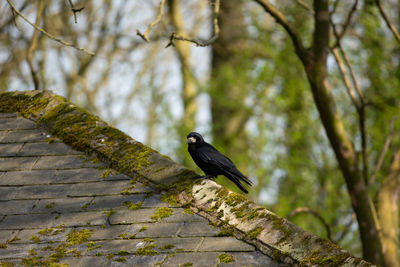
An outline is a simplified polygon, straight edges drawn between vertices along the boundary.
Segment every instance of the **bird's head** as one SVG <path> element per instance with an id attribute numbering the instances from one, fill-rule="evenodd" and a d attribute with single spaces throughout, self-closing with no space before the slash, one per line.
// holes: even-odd
<path id="1" fill-rule="evenodd" d="M 198 133 L 196 132 L 192 132 L 187 135 L 187 144 L 199 144 L 204 142 L 204 141 L 203 137 Z"/>

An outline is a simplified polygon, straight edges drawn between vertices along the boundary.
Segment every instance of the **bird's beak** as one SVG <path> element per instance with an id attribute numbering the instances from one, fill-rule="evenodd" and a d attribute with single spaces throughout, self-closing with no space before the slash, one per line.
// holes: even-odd
<path id="1" fill-rule="evenodd" d="M 189 144 L 196 143 L 196 139 L 193 137 L 189 137 L 187 140 L 187 144 Z"/>

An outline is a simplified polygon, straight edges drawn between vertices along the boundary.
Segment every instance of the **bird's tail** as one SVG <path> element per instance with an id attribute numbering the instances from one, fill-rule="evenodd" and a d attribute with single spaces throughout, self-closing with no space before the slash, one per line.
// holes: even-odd
<path id="1" fill-rule="evenodd" d="M 242 181 L 251 186 L 252 184 L 251 180 L 240 172 L 240 171 L 236 169 L 236 172 L 227 171 L 225 176 L 226 176 L 233 182 L 244 192 L 247 194 L 248 192 L 241 183 L 241 181 Z"/>
<path id="2" fill-rule="evenodd" d="M 240 181 L 234 178 L 233 179 L 229 179 L 236 184 L 240 190 L 241 190 L 245 193 L 248 194 L 248 192 L 240 182 Z"/>
<path id="3" fill-rule="evenodd" d="M 232 171 L 228 171 L 229 174 L 234 177 L 240 181 L 240 180 L 251 186 L 253 185 L 252 181 L 246 176 L 243 174 L 237 169 L 236 168 L 234 172 Z"/>

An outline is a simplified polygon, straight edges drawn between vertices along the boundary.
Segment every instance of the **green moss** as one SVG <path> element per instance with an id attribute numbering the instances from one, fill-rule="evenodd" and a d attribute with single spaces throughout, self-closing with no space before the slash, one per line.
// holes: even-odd
<path id="1" fill-rule="evenodd" d="M 223 225 L 222 227 L 221 225 L 221 229 L 217 234 L 217 236 L 233 236 L 235 227 L 230 225 Z"/>
<path id="2" fill-rule="evenodd" d="M 74 229 L 73 228 L 67 235 L 66 241 L 70 243 L 68 244 L 74 245 L 81 244 L 87 241 L 91 236 L 93 232 L 93 230 L 91 229 L 83 229 L 79 231 L 77 231 Z"/>
<path id="3" fill-rule="evenodd" d="M 135 188 L 135 185 L 134 185 L 127 187 L 122 190 L 121 193 L 123 195 L 129 195 L 131 194 L 131 190 Z"/>
<path id="4" fill-rule="evenodd" d="M 52 137 L 46 137 L 45 140 L 48 144 L 54 143 L 57 139 L 58 138 Z"/>
<path id="5" fill-rule="evenodd" d="M 94 255 L 96 256 L 102 256 L 103 254 L 99 252 Z"/>
<path id="6" fill-rule="evenodd" d="M 329 250 L 325 251 L 317 250 L 312 253 L 306 257 L 300 262 L 300 266 L 309 266 L 310 264 L 314 265 L 323 266 L 341 266 L 347 258 L 352 256 L 349 253 L 343 252 L 338 253 L 334 254 L 333 251 L 329 251 Z"/>
<path id="7" fill-rule="evenodd" d="M 103 179 L 107 178 L 111 173 L 113 171 L 110 169 L 105 170 L 102 174 L 101 177 Z"/>
<path id="8" fill-rule="evenodd" d="M 82 254 L 83 253 L 75 248 L 72 249 L 70 249 L 66 251 L 68 254 L 72 254 L 76 257 L 81 257 Z"/>
<path id="9" fill-rule="evenodd" d="M 87 209 L 89 207 L 90 203 L 87 203 L 83 205 L 82 204 L 81 209 Z"/>
<path id="10" fill-rule="evenodd" d="M 131 235 L 127 233 L 122 233 L 117 236 L 125 240 L 132 239 L 136 238 L 136 234 L 133 234 Z"/>
<path id="11" fill-rule="evenodd" d="M 227 198 L 226 197 L 225 203 L 230 206 L 234 206 L 233 207 L 246 202 L 248 201 L 248 199 L 242 195 L 237 193 L 230 193 Z"/>
<path id="12" fill-rule="evenodd" d="M 35 113 L 41 110 L 46 107 L 49 102 L 49 99 L 41 97 L 45 94 L 43 93 L 37 93 L 15 92 L 16 93 L 11 92 L 8 92 L 0 94 L 0 112 L 21 112 L 21 114 L 27 117 L 31 117 L 35 116 Z"/>
<path id="13" fill-rule="evenodd" d="M 112 215 L 116 213 L 116 211 L 115 211 L 111 209 L 112 210 L 107 211 L 103 211 L 103 215 L 104 213 L 106 215 L 106 219 L 109 219 Z"/>
<path id="14" fill-rule="evenodd" d="M 157 208 L 155 212 L 151 217 L 151 219 L 156 220 L 160 220 L 164 218 L 170 217 L 173 213 L 173 210 L 171 208 L 165 207 L 159 207 L 161 208 Z"/>
<path id="15" fill-rule="evenodd" d="M 271 213 L 265 213 L 264 212 L 263 217 L 268 219 L 266 220 L 272 221 L 273 227 L 274 229 L 279 231 L 283 234 L 278 242 L 279 243 L 286 241 L 287 239 L 291 234 L 292 233 L 291 230 L 286 227 L 285 220 L 282 218 L 278 216 Z"/>
<path id="16" fill-rule="evenodd" d="M 102 245 L 95 245 L 95 242 L 94 241 L 90 241 L 90 243 L 89 241 L 87 245 L 88 249 L 86 250 L 91 251 L 102 247 Z"/>
<path id="17" fill-rule="evenodd" d="M 34 235 L 30 237 L 30 240 L 36 243 L 40 243 L 41 239 L 37 236 Z"/>
<path id="18" fill-rule="evenodd" d="M 181 265 L 179 266 L 193 266 L 193 263 L 191 262 L 187 262 Z"/>
<path id="19" fill-rule="evenodd" d="M 6 244 L 9 244 L 15 241 L 17 241 L 21 240 L 21 239 L 15 236 L 11 239 L 6 241 Z"/>
<path id="20" fill-rule="evenodd" d="M 238 218 L 242 218 L 248 215 L 249 210 L 249 206 L 251 202 L 247 200 L 247 201 L 243 203 L 240 206 L 239 204 L 232 208 L 231 207 L 231 212 L 233 212 Z"/>
<path id="21" fill-rule="evenodd" d="M 167 250 L 171 249 L 175 247 L 175 245 L 171 244 L 167 244 L 158 248 L 161 250 Z"/>
<path id="22" fill-rule="evenodd" d="M 115 261 L 120 262 L 124 262 L 128 260 L 124 257 L 119 257 L 115 259 L 112 260 Z"/>
<path id="23" fill-rule="evenodd" d="M 138 231 L 138 232 L 142 232 L 147 230 L 149 228 L 146 226 L 142 226 Z"/>
<path id="24" fill-rule="evenodd" d="M 0 244 L 0 249 L 7 249 L 7 245 L 5 244 Z"/>
<path id="25" fill-rule="evenodd" d="M 44 247 L 40 250 L 45 251 L 52 251 L 55 249 L 51 246 L 47 246 L 45 247 Z"/>
<path id="26" fill-rule="evenodd" d="M 11 262 L 0 261 L 0 266 L 3 267 L 12 267 L 16 266 L 16 264 Z"/>
<path id="27" fill-rule="evenodd" d="M 45 259 L 41 256 L 32 256 L 34 257 L 23 258 L 21 261 L 21 265 L 28 266 L 42 266 L 61 267 L 68 267 L 68 264 L 62 264 L 56 263 L 58 262 L 53 259 Z"/>
<path id="28" fill-rule="evenodd" d="M 111 260 L 114 256 L 114 254 L 109 254 L 105 257 L 109 260 Z"/>
<path id="29" fill-rule="evenodd" d="M 141 256 L 148 255 L 150 256 L 155 255 L 160 253 L 156 251 L 153 249 L 157 247 L 157 245 L 153 243 L 141 248 L 137 249 L 136 253 L 134 253 L 138 256 Z"/>
<path id="30" fill-rule="evenodd" d="M 135 203 L 133 203 L 130 201 L 126 201 L 122 203 L 122 205 L 127 207 L 131 210 L 136 210 L 141 208 L 143 204 L 143 201 Z"/>
<path id="31" fill-rule="evenodd" d="M 43 229 L 39 231 L 38 232 L 39 235 L 49 235 L 53 232 L 53 228 L 45 228 L 47 229 Z"/>
<path id="32" fill-rule="evenodd" d="M 144 238 L 143 241 L 146 242 L 155 242 L 155 240 L 150 238 Z"/>
<path id="33" fill-rule="evenodd" d="M 161 200 L 165 202 L 170 204 L 172 206 L 176 206 L 174 207 L 180 206 L 180 205 L 176 196 L 174 193 L 167 193 L 161 196 Z"/>
<path id="34" fill-rule="evenodd" d="M 249 231 L 244 235 L 247 237 L 251 239 L 253 239 L 257 238 L 257 237 L 261 232 L 263 229 L 263 227 L 257 227 L 254 229 Z"/>
<path id="35" fill-rule="evenodd" d="M 62 258 L 64 257 L 67 252 L 67 250 L 68 244 L 63 243 L 58 246 L 54 248 L 54 253 L 53 253 L 49 256 L 49 260 L 53 262 L 57 262 Z"/>
<path id="36" fill-rule="evenodd" d="M 193 210 L 189 208 L 185 208 L 184 212 L 188 214 L 194 214 Z"/>
<path id="37" fill-rule="evenodd" d="M 235 262 L 235 261 L 232 255 L 231 255 L 227 253 L 222 253 L 224 254 L 221 254 L 218 256 L 220 263 L 230 263 Z"/>
<path id="38" fill-rule="evenodd" d="M 263 210 L 265 209 L 260 207 L 258 208 L 257 208 L 253 210 L 249 213 L 248 214 L 246 219 L 248 220 L 252 220 L 252 219 L 260 217 L 260 215 L 259 211 Z"/>
<path id="39" fill-rule="evenodd" d="M 129 252 L 125 250 L 121 250 L 116 253 L 114 254 L 117 256 L 124 256 L 129 255 Z"/>

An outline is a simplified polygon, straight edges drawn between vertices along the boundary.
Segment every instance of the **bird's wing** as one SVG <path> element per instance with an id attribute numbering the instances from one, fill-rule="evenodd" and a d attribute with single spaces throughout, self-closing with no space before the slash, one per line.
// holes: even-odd
<path id="1" fill-rule="evenodd" d="M 252 182 L 243 174 L 239 171 L 231 160 L 221 153 L 211 145 L 206 143 L 202 147 L 198 148 L 196 152 L 201 160 L 218 169 L 225 173 L 233 178 L 239 179 L 252 186 Z"/>

